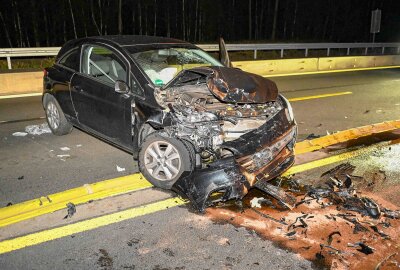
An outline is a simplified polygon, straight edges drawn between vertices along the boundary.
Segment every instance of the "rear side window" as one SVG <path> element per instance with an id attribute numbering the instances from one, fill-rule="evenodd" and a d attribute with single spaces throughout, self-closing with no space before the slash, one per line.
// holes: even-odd
<path id="1" fill-rule="evenodd" d="M 83 53 L 82 64 L 82 72 L 103 82 L 109 84 L 114 84 L 116 80 L 121 80 L 126 82 L 127 76 L 127 70 L 124 63 L 112 51 L 107 48 L 99 46 L 93 46 L 89 45 L 84 47 Z"/>
<path id="2" fill-rule="evenodd" d="M 60 59 L 59 64 L 74 70 L 75 71 L 79 71 L 80 55 L 80 50 L 77 48 L 76 48 L 66 54 Z"/>

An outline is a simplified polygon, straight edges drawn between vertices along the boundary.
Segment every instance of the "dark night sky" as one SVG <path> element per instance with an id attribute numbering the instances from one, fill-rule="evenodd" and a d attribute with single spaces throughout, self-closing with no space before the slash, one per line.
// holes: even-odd
<path id="1" fill-rule="evenodd" d="M 219 0 L 86 0 L 54 0 L 50 1 L 32 0 L 1 0 L 0 5 L 0 47 L 60 46 L 67 40 L 77 37 L 110 34 L 142 34 L 164 36 L 169 36 L 193 42 L 216 42 L 219 36 L 223 36 L 227 42 L 365 42 L 371 41 L 370 26 L 371 10 L 378 8 L 382 10 L 381 32 L 376 37 L 376 42 L 400 42 L 400 0 Z"/>

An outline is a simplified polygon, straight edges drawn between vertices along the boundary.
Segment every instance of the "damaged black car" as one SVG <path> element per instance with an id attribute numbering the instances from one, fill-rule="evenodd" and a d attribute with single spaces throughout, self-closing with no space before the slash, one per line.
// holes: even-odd
<path id="1" fill-rule="evenodd" d="M 43 104 L 50 129 L 57 135 L 69 134 L 74 126 L 133 154 L 134 159 L 138 160 L 140 170 L 144 177 L 155 186 L 176 191 L 187 196 L 198 210 L 202 211 L 212 203 L 234 199 L 239 200 L 254 186 L 279 176 L 294 163 L 294 147 L 297 129 L 291 106 L 287 100 L 279 94 L 275 83 L 263 77 L 231 67 L 223 41 L 220 42 L 220 62 L 195 45 L 174 39 L 144 36 L 102 36 L 73 40 L 66 43 L 60 51 L 53 66 L 44 70 Z"/>

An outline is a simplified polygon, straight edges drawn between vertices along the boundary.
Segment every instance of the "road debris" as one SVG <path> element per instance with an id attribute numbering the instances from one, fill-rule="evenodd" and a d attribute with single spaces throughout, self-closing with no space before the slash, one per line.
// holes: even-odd
<path id="1" fill-rule="evenodd" d="M 66 206 L 67 206 L 67 214 L 64 218 L 64 219 L 71 218 L 76 212 L 76 207 L 73 203 L 69 202 Z"/>
<path id="2" fill-rule="evenodd" d="M 316 135 L 313 133 L 309 134 L 305 139 L 306 140 L 310 140 L 314 139 L 319 138 L 322 136 L 320 135 Z"/>
<path id="3" fill-rule="evenodd" d="M 339 231 L 335 231 L 331 233 L 330 233 L 327 240 L 328 245 L 331 245 L 333 240 L 333 236 L 336 235 L 342 236 L 340 232 Z"/>
<path id="4" fill-rule="evenodd" d="M 25 132 L 15 132 L 11 135 L 18 137 L 23 137 L 27 135 L 29 133 Z"/>
<path id="5" fill-rule="evenodd" d="M 66 161 L 67 158 L 70 158 L 70 155 L 68 154 L 58 154 L 57 157 L 61 159 L 59 160 Z"/>
<path id="6" fill-rule="evenodd" d="M 382 266 L 390 259 L 398 254 L 398 252 L 394 252 L 396 253 L 393 253 L 388 256 L 381 261 L 376 265 L 375 270 L 379 270 L 381 269 L 381 265 Z"/>
<path id="7" fill-rule="evenodd" d="M 68 147 L 60 147 L 60 150 L 64 151 L 68 151 L 71 149 Z"/>
<path id="8" fill-rule="evenodd" d="M 278 179 L 267 183 L 272 186 L 279 187 L 280 192 L 284 192 L 295 198 L 295 206 L 290 210 L 280 202 L 282 195 L 275 197 L 268 193 L 273 198 L 271 207 L 261 203 L 262 193 L 258 190 L 251 191 L 248 197 L 244 199 L 242 209 L 232 207 L 218 208 L 211 208 L 207 210 L 207 214 L 216 221 L 224 220 L 237 226 L 253 230 L 259 235 L 270 239 L 310 260 L 314 260 L 326 267 L 333 269 L 373 269 L 377 265 L 381 269 L 393 269 L 387 265 L 399 265 L 400 259 L 397 254 L 385 261 L 387 255 L 396 252 L 400 242 L 398 238 L 400 234 L 400 211 L 395 210 L 395 206 L 368 190 L 367 182 L 360 176 L 353 175 L 356 167 L 348 163 L 343 163 L 323 173 L 314 185 L 304 185 L 293 179 Z M 361 188 L 360 183 L 364 183 L 365 189 Z"/>
<path id="9" fill-rule="evenodd" d="M 23 180 L 24 178 L 23 174 L 22 176 L 20 176 L 19 175 L 18 180 Z"/>
<path id="10" fill-rule="evenodd" d="M 372 254 L 374 251 L 375 250 L 371 247 L 362 242 L 358 242 L 353 244 L 351 243 L 349 243 L 348 246 L 351 247 L 360 247 L 356 250 L 363 253 L 367 255 Z"/>
<path id="11" fill-rule="evenodd" d="M 44 124 L 36 125 L 30 125 L 25 127 L 25 132 L 26 132 L 31 135 L 40 135 L 48 133 L 51 133 L 51 131 L 47 123 L 42 123 Z"/>
<path id="12" fill-rule="evenodd" d="M 263 197 L 254 197 L 250 202 L 252 208 L 261 208 L 261 203 L 267 200 Z"/>
<path id="13" fill-rule="evenodd" d="M 116 164 L 117 171 L 120 172 L 124 172 L 126 169 L 122 167 L 120 167 L 117 165 Z"/>

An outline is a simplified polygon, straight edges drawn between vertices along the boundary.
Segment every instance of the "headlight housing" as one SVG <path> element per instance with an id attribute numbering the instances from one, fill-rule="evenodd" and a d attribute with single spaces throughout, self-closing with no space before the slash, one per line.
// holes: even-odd
<path id="1" fill-rule="evenodd" d="M 285 110 L 289 121 L 291 122 L 294 121 L 294 115 L 292 107 L 289 101 L 282 95 L 279 96 L 282 98 L 282 99 L 284 103 L 284 106 L 286 110 Z"/>

